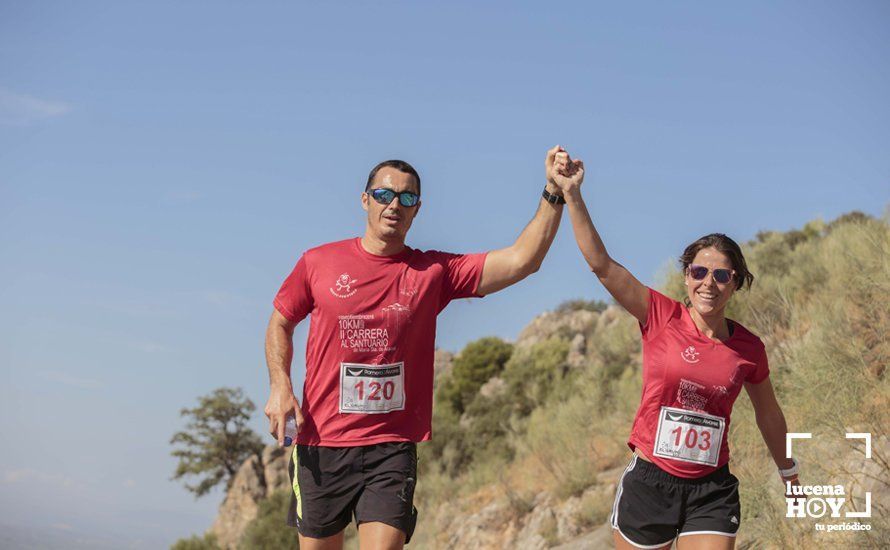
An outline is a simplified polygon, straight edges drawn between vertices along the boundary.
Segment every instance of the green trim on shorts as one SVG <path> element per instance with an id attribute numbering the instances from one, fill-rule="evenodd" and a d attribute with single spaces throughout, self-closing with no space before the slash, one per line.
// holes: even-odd
<path id="1" fill-rule="evenodd" d="M 293 446 L 292 456 L 294 467 L 292 488 L 296 499 L 296 513 L 298 518 L 302 519 L 302 502 L 299 484 L 298 472 L 299 466 L 298 451 L 297 453 L 298 447 L 295 443 Z"/>

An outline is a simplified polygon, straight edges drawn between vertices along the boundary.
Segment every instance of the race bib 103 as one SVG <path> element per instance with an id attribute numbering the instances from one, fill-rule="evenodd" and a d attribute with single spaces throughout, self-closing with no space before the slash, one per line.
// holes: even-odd
<path id="1" fill-rule="evenodd" d="M 710 466 L 717 466 L 725 425 L 725 418 L 692 411 L 662 406 L 660 413 L 654 451 L 655 456 Z"/>
<path id="2" fill-rule="evenodd" d="M 404 362 L 394 364 L 378 365 L 370 365 L 350 363 L 341 363 L 340 384 L 340 396 L 339 413 L 376 414 L 386 413 L 397 410 L 404 410 L 405 406 L 404 377 Z"/>

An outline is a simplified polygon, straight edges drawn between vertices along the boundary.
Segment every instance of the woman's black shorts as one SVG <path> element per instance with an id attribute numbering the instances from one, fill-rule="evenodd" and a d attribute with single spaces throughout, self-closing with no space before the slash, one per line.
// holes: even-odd
<path id="1" fill-rule="evenodd" d="M 658 548 L 671 542 L 678 536 L 713 534 L 735 537 L 741 520 L 741 512 L 738 489 L 738 479 L 730 473 L 726 465 L 703 477 L 692 479 L 676 477 L 641 459 L 635 455 L 619 481 L 611 517 L 611 524 L 627 542 L 639 548 Z"/>

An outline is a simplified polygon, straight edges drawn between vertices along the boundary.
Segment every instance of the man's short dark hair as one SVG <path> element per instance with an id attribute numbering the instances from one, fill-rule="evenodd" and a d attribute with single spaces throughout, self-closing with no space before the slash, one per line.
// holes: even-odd
<path id="1" fill-rule="evenodd" d="M 415 169 L 407 162 L 400 160 L 393 159 L 384 161 L 374 167 L 369 174 L 365 189 L 365 193 L 369 191 L 376 175 L 380 169 L 387 167 L 393 168 L 404 173 L 412 175 L 416 181 L 417 187 L 417 194 L 420 195 L 421 191 L 421 180 L 419 175 Z"/>

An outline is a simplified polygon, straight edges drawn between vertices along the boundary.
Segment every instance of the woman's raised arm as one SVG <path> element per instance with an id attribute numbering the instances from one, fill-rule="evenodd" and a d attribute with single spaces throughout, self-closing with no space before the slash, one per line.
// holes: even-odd
<path id="1" fill-rule="evenodd" d="M 639 281 L 623 266 L 610 257 L 593 223 L 582 196 L 580 188 L 584 177 L 584 166 L 582 161 L 577 159 L 572 160 L 566 155 L 566 161 L 555 165 L 553 181 L 562 191 L 567 204 L 576 241 L 587 263 L 614 299 L 641 323 L 645 324 L 647 315 L 649 296 L 648 288 Z"/>

